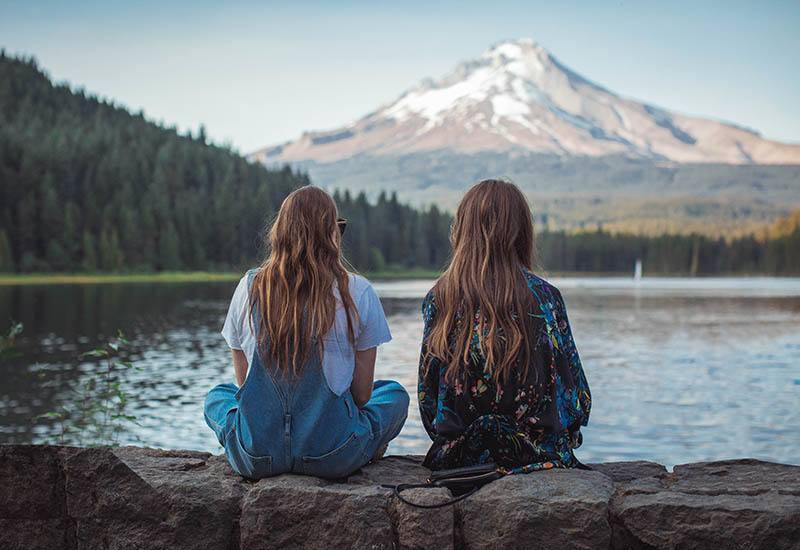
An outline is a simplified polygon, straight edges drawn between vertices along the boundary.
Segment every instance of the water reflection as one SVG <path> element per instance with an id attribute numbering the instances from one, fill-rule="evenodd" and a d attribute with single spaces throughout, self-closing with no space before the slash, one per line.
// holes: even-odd
<path id="1" fill-rule="evenodd" d="M 570 319 L 593 392 L 594 408 L 580 456 L 587 461 L 649 459 L 671 464 L 744 455 L 800 464 L 800 279 L 643 280 L 639 287 L 623 279 L 566 279 L 557 281 L 567 301 Z M 230 283 L 158 284 L 0 287 L 0 320 L 14 319 L 24 323 L 19 358 L 0 365 L 0 443 L 51 440 L 57 426 L 37 416 L 74 399 L 74 391 L 94 375 L 97 365 L 76 357 L 123 329 L 131 341 L 129 357 L 142 370 L 126 372 L 123 382 L 140 425 L 128 427 L 121 442 L 218 451 L 218 445 L 203 422 L 201 409 L 205 391 L 213 384 L 231 379 L 227 348 L 218 333 L 234 285 Z M 431 282 L 377 283 L 395 340 L 380 349 L 376 375 L 397 379 L 409 389 L 412 399 L 408 423 L 390 451 L 424 453 L 428 443 L 417 413 L 415 391 L 421 321 L 418 307 Z"/>

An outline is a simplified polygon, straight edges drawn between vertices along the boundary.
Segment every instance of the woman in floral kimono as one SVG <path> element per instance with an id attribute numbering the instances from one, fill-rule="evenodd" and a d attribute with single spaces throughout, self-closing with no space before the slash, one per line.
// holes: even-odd
<path id="1" fill-rule="evenodd" d="M 493 463 L 509 473 L 580 466 L 572 451 L 581 444 L 580 427 L 587 425 L 591 403 L 589 388 L 571 333 L 564 302 L 558 289 L 533 273 L 534 238 L 531 211 L 521 191 L 509 182 L 486 179 L 470 189 L 459 205 L 451 234 L 453 252 L 450 264 L 423 301 L 424 332 L 419 369 L 418 398 L 423 425 L 433 441 L 424 464 L 434 470 Z"/>

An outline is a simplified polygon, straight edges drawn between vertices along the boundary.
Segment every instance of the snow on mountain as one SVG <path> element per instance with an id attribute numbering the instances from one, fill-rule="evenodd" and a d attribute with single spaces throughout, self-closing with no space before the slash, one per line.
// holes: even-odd
<path id="1" fill-rule="evenodd" d="M 753 131 L 718 121 L 683 115 L 620 96 L 584 78 L 562 64 L 545 49 L 529 39 L 503 42 L 492 47 L 476 59 L 460 64 L 452 73 L 437 81 L 425 80 L 393 102 L 346 126 L 330 131 L 304 133 L 298 140 L 256 151 L 251 157 L 266 163 L 302 161 L 332 162 L 362 154 L 377 156 L 436 151 L 463 153 L 486 152 L 532 152 L 571 156 L 626 155 L 641 158 L 682 162 L 713 162 L 737 164 L 800 164 L 800 145 L 785 144 L 765 139 Z"/>

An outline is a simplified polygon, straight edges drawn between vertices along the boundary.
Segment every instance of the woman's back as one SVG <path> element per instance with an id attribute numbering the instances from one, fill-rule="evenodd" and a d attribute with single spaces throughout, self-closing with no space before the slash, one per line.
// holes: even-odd
<path id="1" fill-rule="evenodd" d="M 541 319 L 532 362 L 524 374 L 520 369 L 505 381 L 497 381 L 485 369 L 485 359 L 479 347 L 476 332 L 463 379 L 453 383 L 447 381 L 445 375 L 447 366 L 435 360 L 426 365 L 420 361 L 418 396 L 423 424 L 434 442 L 426 458 L 426 465 L 434 470 L 495 461 L 503 467 L 530 470 L 573 465 L 572 449 L 579 445 L 580 427 L 588 422 L 591 400 L 588 386 L 572 336 L 563 300 L 558 289 L 526 270 L 525 278 L 532 295 L 534 307 L 528 313 Z M 426 327 L 423 339 L 423 355 L 427 352 L 425 340 L 436 315 L 436 297 L 432 291 L 423 302 L 423 319 Z"/>
<path id="2" fill-rule="evenodd" d="M 378 346 L 392 339 L 379 297 L 367 279 L 357 274 L 348 273 L 349 291 L 356 309 L 353 322 L 354 340 L 350 341 L 348 331 L 346 315 L 337 286 L 333 285 L 332 292 L 336 301 L 336 311 L 333 324 L 323 338 L 323 355 L 321 363 L 326 382 L 331 391 L 339 395 L 349 388 L 353 378 L 355 351 Z M 222 331 L 222 334 L 231 349 L 242 349 L 250 366 L 258 348 L 257 323 L 252 322 L 250 289 L 256 270 L 250 270 L 240 281 L 234 293 Z"/>
<path id="3" fill-rule="evenodd" d="M 422 421 L 433 442 L 424 463 L 432 469 L 444 469 L 492 462 L 510 470 L 524 471 L 577 465 L 572 450 L 580 444 L 580 426 L 587 424 L 591 402 L 588 385 L 574 344 L 560 291 L 532 273 L 534 238 L 531 212 L 523 194 L 512 183 L 496 180 L 486 180 L 470 188 L 458 206 L 451 234 L 453 253 L 449 265 L 423 303 L 424 333 L 420 360 L 418 397 Z"/>

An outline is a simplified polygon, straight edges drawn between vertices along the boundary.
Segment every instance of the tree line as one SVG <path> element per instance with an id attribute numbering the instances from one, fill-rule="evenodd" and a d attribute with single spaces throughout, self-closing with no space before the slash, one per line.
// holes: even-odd
<path id="1" fill-rule="evenodd" d="M 800 224 L 795 224 L 790 230 L 777 234 L 769 230 L 760 235 L 749 235 L 732 239 L 716 238 L 698 234 L 649 236 L 612 233 L 600 230 L 590 232 L 566 233 L 562 231 L 540 233 L 537 238 L 538 265 L 549 271 L 575 272 L 632 273 L 636 260 L 642 260 L 645 274 L 692 275 L 708 275 L 729 274 L 800 275 Z M 791 218 L 800 219 L 797 213 Z"/>
<path id="2" fill-rule="evenodd" d="M 208 143 L 202 127 L 196 135 L 182 135 L 174 129 L 158 125 L 115 105 L 64 85 L 54 85 L 33 60 L 11 57 L 0 52 L 0 272 L 211 270 L 238 269 L 258 261 L 265 227 L 287 194 L 310 181 L 306 175 L 287 168 L 272 170 L 248 161 L 232 150 Z M 363 194 L 353 197 L 346 193 L 338 197 L 343 215 L 353 218 L 347 240 L 353 263 L 364 270 L 403 264 L 427 267 L 441 266 L 446 249 L 441 243 L 450 220 L 435 207 L 423 211 L 399 204 L 396 197 L 381 196 L 373 205 Z M 381 230 L 366 229 L 367 224 L 381 224 Z"/>
<path id="3" fill-rule="evenodd" d="M 192 136 L 147 120 L 144 116 L 65 85 L 54 85 L 33 59 L 11 57 L 0 51 L 0 272 L 220 270 L 240 269 L 254 264 L 263 255 L 263 232 L 287 193 L 311 183 L 307 175 L 288 168 L 271 169 L 249 162 L 233 150 L 209 143 L 202 128 Z M 548 271 L 601 272 L 630 272 L 637 258 L 644 262 L 646 272 L 693 274 L 737 273 L 800 274 L 800 216 L 794 216 L 759 235 L 728 240 L 695 235 L 667 235 L 656 237 L 613 234 L 601 231 L 575 233 L 545 232 L 538 236 L 538 266 Z M 417 268 L 440 270 L 448 259 L 451 216 L 435 206 L 419 209 L 399 202 L 395 194 L 382 193 L 371 201 L 365 193 L 334 192 L 341 215 L 350 219 L 344 242 L 347 258 L 355 268 L 365 271 Z"/>

